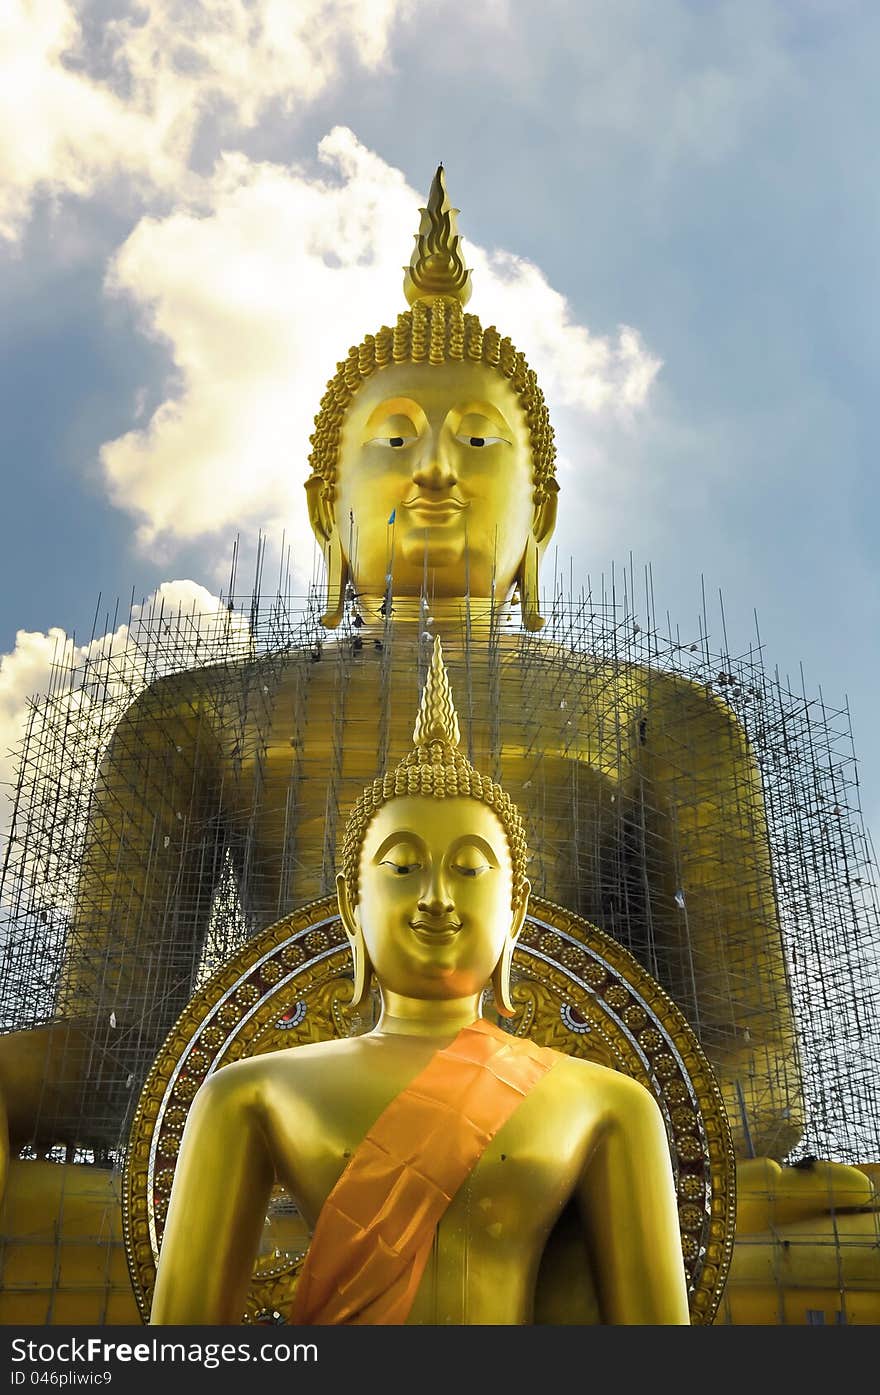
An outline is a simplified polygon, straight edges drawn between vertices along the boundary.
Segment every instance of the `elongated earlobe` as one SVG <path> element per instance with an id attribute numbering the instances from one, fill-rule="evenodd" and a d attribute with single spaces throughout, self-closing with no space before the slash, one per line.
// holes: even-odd
<path id="1" fill-rule="evenodd" d="M 336 628 L 342 619 L 344 608 L 346 583 L 348 578 L 348 570 L 338 530 L 334 527 L 325 545 L 324 553 L 326 570 L 326 592 L 325 609 L 320 622 L 328 629 Z"/>
<path id="2" fill-rule="evenodd" d="M 372 981 L 372 968 L 361 928 L 350 900 L 347 884 L 344 875 L 340 873 L 336 878 L 337 898 L 341 920 L 347 936 L 353 959 L 354 975 L 354 985 L 351 1011 L 361 1008 L 369 999 Z"/>
<path id="3" fill-rule="evenodd" d="M 511 999 L 511 988 L 510 979 L 513 954 L 515 943 L 511 939 L 507 939 L 491 979 L 496 1009 L 500 1015 L 510 1019 L 516 1014 Z"/>
<path id="4" fill-rule="evenodd" d="M 514 1016 L 516 1010 L 512 1004 L 511 991 L 511 971 L 514 952 L 526 915 L 531 887 L 527 880 L 523 888 L 522 898 L 514 914 L 510 930 L 506 938 L 502 952 L 492 976 L 492 985 L 496 1008 L 500 1015 L 509 1018 Z"/>
<path id="5" fill-rule="evenodd" d="M 333 494 L 319 475 L 313 475 L 305 484 L 310 522 L 315 536 L 322 548 L 326 570 L 326 600 L 321 622 L 328 629 L 337 628 L 344 614 L 345 592 L 349 574 L 348 564 L 343 551 L 341 539 L 336 523 Z"/>
<path id="6" fill-rule="evenodd" d="M 544 497 L 536 507 L 533 521 L 517 576 L 517 585 L 522 611 L 522 621 L 524 628 L 530 631 L 539 631 L 546 623 L 540 612 L 540 559 L 555 528 L 558 503 L 558 486 L 552 481 L 548 484 Z"/>
<path id="7" fill-rule="evenodd" d="M 539 569 L 539 549 L 533 533 L 529 532 L 528 538 L 524 555 L 520 565 L 517 580 L 522 611 L 522 621 L 524 628 L 530 631 L 539 631 L 546 623 L 540 612 Z"/>

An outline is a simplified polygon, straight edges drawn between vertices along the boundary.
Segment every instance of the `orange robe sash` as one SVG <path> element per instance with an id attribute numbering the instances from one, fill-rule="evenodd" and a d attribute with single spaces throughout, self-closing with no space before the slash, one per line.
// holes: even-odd
<path id="1" fill-rule="evenodd" d="M 450 1203 L 492 1139 L 530 1091 L 559 1058 L 558 1053 L 507 1033 L 482 1018 L 459 1032 L 452 1044 L 436 1053 L 424 1070 L 391 1102 L 370 1129 L 322 1207 L 294 1299 L 290 1320 L 297 1325 L 360 1324 L 403 1324 L 409 1313 L 431 1250 L 436 1227 Z"/>

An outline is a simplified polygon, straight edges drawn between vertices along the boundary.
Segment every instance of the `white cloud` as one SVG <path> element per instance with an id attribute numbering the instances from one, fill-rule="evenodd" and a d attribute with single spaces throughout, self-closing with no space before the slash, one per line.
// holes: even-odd
<path id="1" fill-rule="evenodd" d="M 551 403 L 593 413 L 606 408 L 625 409 L 643 406 L 662 362 L 645 348 L 638 330 L 622 325 L 615 340 L 594 335 L 585 327 L 573 321 L 566 297 L 551 287 L 539 267 L 506 251 L 488 253 L 469 244 L 468 253 L 479 292 L 479 313 L 483 324 L 495 322 L 527 354 Z"/>
<path id="2" fill-rule="evenodd" d="M 16 239 L 38 193 L 91 195 L 101 179 L 114 178 L 136 206 L 163 209 L 162 216 L 143 218 L 115 258 L 107 285 L 136 305 L 146 331 L 166 343 L 176 374 L 158 410 L 145 422 L 144 403 L 155 398 L 155 385 L 144 386 L 131 405 L 131 431 L 104 447 L 103 461 L 112 501 L 140 520 L 140 540 L 168 558 L 173 541 L 262 526 L 288 528 L 297 560 L 312 555 L 301 490 L 312 419 L 325 382 L 347 345 L 394 316 L 402 303 L 400 278 L 421 198 L 395 169 L 338 127 L 319 146 L 321 170 L 254 163 L 240 153 L 225 153 L 207 175 L 192 168 L 193 144 L 205 132 L 204 151 L 218 149 L 218 132 L 231 142 L 275 110 L 312 101 L 344 68 L 388 66 L 390 37 L 420 0 L 127 0 L 102 21 L 92 0 L 8 0 L 0 11 L 0 238 Z M 627 326 L 611 339 L 589 334 L 536 266 L 509 252 L 471 248 L 481 318 L 511 334 L 539 372 L 552 406 L 582 411 L 624 410 L 643 404 L 660 364 Z M 503 41 L 508 6 L 501 0 L 478 19 Z"/>
<path id="3" fill-rule="evenodd" d="M 7 829 L 18 772 L 22 744 L 30 727 L 43 745 L 52 741 L 53 721 L 41 728 L 44 696 L 72 692 L 66 711 L 80 736 L 89 737 L 98 748 L 107 738 L 119 714 L 152 673 L 153 662 L 137 639 L 140 621 L 154 628 L 161 616 L 165 652 L 174 651 L 174 668 L 186 668 L 197 661 L 195 616 L 202 634 L 217 620 L 233 625 L 243 647 L 248 643 L 247 625 L 240 615 L 229 616 L 220 599 L 192 580 L 177 580 L 163 583 L 145 602 L 133 608 L 130 621 L 80 646 L 58 626 L 44 632 L 18 631 L 14 650 L 0 657 L 0 835 Z M 57 781 L 75 781 L 79 776 L 68 755 L 57 763 Z M 76 744 L 69 724 L 59 734 L 69 752 Z M 42 778 L 56 779 L 47 767 Z"/>
<path id="4" fill-rule="evenodd" d="M 103 177 L 122 176 L 133 185 L 192 196 L 201 182 L 188 166 L 202 120 L 217 116 L 231 129 L 252 127 L 272 102 L 288 109 L 318 97 L 348 60 L 371 70 L 385 58 L 392 23 L 407 7 L 407 0 L 156 0 L 130 1 L 127 15 L 88 26 L 88 6 L 75 0 L 5 0 L 0 9 L 0 238 L 17 238 L 38 193 L 87 195 Z"/>
<path id="5" fill-rule="evenodd" d="M 176 371 L 173 387 L 144 429 L 133 430 L 105 446 L 102 456 L 112 500 L 140 518 L 142 543 L 171 536 L 190 539 L 232 526 L 286 526 L 296 546 L 311 548 L 303 501 L 309 433 L 324 385 L 347 348 L 403 310 L 402 277 L 422 199 L 397 170 L 360 144 L 350 129 L 336 127 L 318 146 L 324 173 L 251 162 L 242 155 L 226 156 L 213 177 L 211 212 L 142 220 L 114 259 L 107 286 L 136 304 L 147 332 L 167 345 Z M 533 264 L 504 251 L 488 253 L 469 244 L 466 252 L 475 270 L 474 310 L 514 338 L 540 376 L 550 401 L 591 413 L 636 408 L 644 402 L 659 366 L 634 329 L 622 328 L 615 341 L 596 336 L 573 320 L 566 300 Z"/>
<path id="6" fill-rule="evenodd" d="M 62 58 L 76 49 L 80 36 L 79 24 L 69 0 L 7 0 L 0 10 L 0 236 L 14 239 L 28 213 L 36 189 L 84 194 L 91 188 L 99 171 L 112 169 L 128 144 L 138 148 L 137 122 L 112 90 L 65 65 Z"/>

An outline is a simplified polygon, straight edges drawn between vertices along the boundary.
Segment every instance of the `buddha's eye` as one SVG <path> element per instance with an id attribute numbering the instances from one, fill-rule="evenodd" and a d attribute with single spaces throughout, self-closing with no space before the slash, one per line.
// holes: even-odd
<path id="1" fill-rule="evenodd" d="M 460 875 L 467 878 L 474 878 L 479 877 L 490 870 L 490 865 L 479 853 L 461 853 L 453 864 L 454 870 Z"/>
<path id="2" fill-rule="evenodd" d="M 456 435 L 456 439 L 460 442 L 474 448 L 481 448 L 494 445 L 500 443 L 510 444 L 505 438 L 494 436 L 487 436 L 464 434 Z"/>
<path id="3" fill-rule="evenodd" d="M 421 863 L 415 848 L 401 846 L 390 851 L 389 857 L 383 858 L 379 865 L 383 868 L 388 868 L 391 876 L 409 876 L 411 872 L 417 872 L 421 867 Z"/>
<path id="4" fill-rule="evenodd" d="M 416 438 L 398 435 L 392 436 L 381 436 L 370 439 L 366 444 L 395 449 L 399 449 L 404 448 L 412 443 Z"/>

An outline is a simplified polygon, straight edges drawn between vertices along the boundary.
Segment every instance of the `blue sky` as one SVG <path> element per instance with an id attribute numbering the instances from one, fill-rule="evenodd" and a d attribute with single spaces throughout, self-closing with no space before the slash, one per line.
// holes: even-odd
<path id="1" fill-rule="evenodd" d="M 304 576 L 313 568 L 302 495 L 309 422 L 337 356 L 403 307 L 399 278 L 434 167 L 442 158 L 474 267 L 473 310 L 512 336 L 539 372 L 559 434 L 563 506 L 555 543 L 580 578 L 628 560 L 652 564 L 658 608 L 695 635 L 702 573 L 710 596 L 722 588 L 731 648 L 747 647 L 757 609 L 769 666 L 806 677 L 833 704 L 850 697 L 866 821 L 880 831 L 880 740 L 874 715 L 878 680 L 878 263 L 880 10 L 847 0 L 684 3 L 680 0 L 493 0 L 479 7 L 447 0 L 154 0 L 147 4 L 7 0 L 0 23 L 0 335 L 4 499 L 0 594 L 0 745 L 15 741 L 25 696 L 45 683 L 56 629 L 87 634 L 97 603 L 187 580 L 217 592 L 237 533 L 246 557 L 260 528 L 294 537 Z"/>

